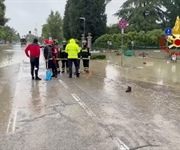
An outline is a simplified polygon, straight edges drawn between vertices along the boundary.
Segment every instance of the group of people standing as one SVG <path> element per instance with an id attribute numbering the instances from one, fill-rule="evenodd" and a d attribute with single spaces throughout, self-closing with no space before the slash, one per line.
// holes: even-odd
<path id="1" fill-rule="evenodd" d="M 59 44 L 57 40 L 45 40 L 44 43 L 45 44 L 44 49 L 44 56 L 46 63 L 46 68 L 52 72 L 52 77 L 58 78 L 57 77 L 57 75 L 61 73 L 65 73 L 65 72 L 69 73 L 69 78 L 72 78 L 73 72 L 73 62 L 75 66 L 75 73 L 76 77 L 80 77 L 80 61 L 82 58 L 83 62 L 84 71 L 89 74 L 89 64 L 90 56 L 91 56 L 89 48 L 87 47 L 87 43 L 82 43 L 82 48 L 78 46 L 79 42 L 74 39 L 70 39 L 69 42 L 63 41 L 62 46 L 62 47 L 57 46 L 59 45 Z M 27 46 L 25 50 L 26 55 L 31 58 L 30 59 L 32 80 L 41 80 L 38 76 L 39 65 L 40 49 L 41 48 L 38 44 L 38 40 L 34 39 L 33 43 Z M 62 64 L 61 69 L 59 63 L 61 62 Z M 34 76 L 34 71 L 35 73 L 35 79 Z M 30 50 L 30 54 L 28 53 Z"/>

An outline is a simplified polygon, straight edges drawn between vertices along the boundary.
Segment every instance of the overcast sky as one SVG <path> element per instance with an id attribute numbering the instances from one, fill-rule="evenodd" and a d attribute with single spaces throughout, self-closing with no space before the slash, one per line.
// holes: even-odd
<path id="1" fill-rule="evenodd" d="M 38 33 L 39 37 L 41 34 L 42 25 L 46 22 L 46 19 L 50 13 L 51 10 L 56 11 L 56 10 L 60 12 L 60 13 L 63 18 L 65 8 L 66 0 L 7 0 L 5 1 L 6 7 L 6 17 L 11 19 L 8 23 L 8 25 L 14 28 L 19 32 L 21 36 L 26 34 L 30 31 L 34 32 L 34 29 L 37 25 Z M 114 13 L 119 9 L 121 5 L 125 0 L 111 0 L 113 1 L 107 5 L 106 11 L 108 18 L 107 23 L 110 24 L 118 22 L 118 18 L 113 16 Z"/>

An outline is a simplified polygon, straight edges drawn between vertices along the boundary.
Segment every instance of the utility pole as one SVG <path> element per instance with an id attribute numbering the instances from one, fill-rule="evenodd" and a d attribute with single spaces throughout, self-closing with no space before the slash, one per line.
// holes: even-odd
<path id="1" fill-rule="evenodd" d="M 123 44 L 124 37 L 123 39 L 124 35 L 124 28 L 122 28 L 121 31 L 121 48 L 122 52 L 121 57 L 121 66 L 123 66 L 123 57 L 124 53 Z"/>
<path id="2" fill-rule="evenodd" d="M 121 52 L 122 50 L 121 59 L 121 66 L 123 66 L 123 54 L 124 56 L 123 44 L 124 40 L 123 42 L 124 38 L 123 40 L 124 33 L 124 29 L 126 29 L 127 25 L 127 21 L 125 20 L 120 20 L 118 25 L 121 30 Z"/>
<path id="3" fill-rule="evenodd" d="M 80 17 L 80 19 L 84 21 L 84 37 L 86 37 L 86 34 L 85 36 L 86 32 L 86 18 L 84 17 Z"/>

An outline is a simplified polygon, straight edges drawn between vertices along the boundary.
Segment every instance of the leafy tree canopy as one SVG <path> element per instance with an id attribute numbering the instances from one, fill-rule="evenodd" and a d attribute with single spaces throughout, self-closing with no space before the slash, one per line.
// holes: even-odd
<path id="1" fill-rule="evenodd" d="M 107 18 L 105 13 L 105 9 L 107 4 L 110 0 L 68 0 L 66 6 L 64 16 L 64 22 L 63 26 L 64 36 L 66 39 L 73 38 L 81 39 L 81 37 L 84 32 L 84 20 L 80 19 L 80 17 L 84 17 L 85 19 L 85 29 L 86 37 L 88 33 L 92 33 L 93 39 L 99 38 L 98 37 L 106 32 L 106 24 Z"/>
<path id="2" fill-rule="evenodd" d="M 62 41 L 63 37 L 62 26 L 63 26 L 63 22 L 61 16 L 58 11 L 55 12 L 51 11 L 51 12 L 47 19 L 46 24 L 43 25 L 42 32 L 42 36 L 43 38 L 47 38 L 48 39 L 50 37 L 54 38 L 52 39 L 57 39 L 58 41 Z"/>
<path id="3" fill-rule="evenodd" d="M 177 16 L 180 15 L 180 1 L 178 0 L 131 0 L 126 0 L 120 8 L 121 9 L 116 12 L 115 16 L 118 16 L 119 19 L 125 19 L 128 21 L 129 25 L 127 29 L 127 31 L 143 31 L 141 30 L 147 31 L 160 28 L 164 30 L 167 27 L 173 27 Z"/>
<path id="4" fill-rule="evenodd" d="M 18 32 L 17 34 L 17 31 L 15 29 L 8 26 L 3 26 L 5 27 L 0 27 L 0 39 L 3 40 L 11 42 L 14 41 L 19 41 L 20 40 L 20 36 Z"/>
<path id="5" fill-rule="evenodd" d="M 119 17 L 120 18 L 127 20 L 129 24 L 129 28 L 132 28 L 130 29 L 136 31 L 140 31 L 142 30 L 147 31 L 152 30 L 157 28 L 161 28 L 166 20 L 165 14 L 166 16 L 166 14 L 164 10 L 162 9 L 163 7 L 161 0 L 150 0 L 152 1 L 146 0 L 126 0 L 128 1 L 124 2 L 120 9 L 115 15 Z"/>
<path id="6" fill-rule="evenodd" d="M 9 19 L 5 18 L 5 13 L 6 7 L 4 3 L 5 0 L 0 0 L 0 26 L 4 26 L 5 24 L 5 22 L 6 24 L 8 20 Z"/>

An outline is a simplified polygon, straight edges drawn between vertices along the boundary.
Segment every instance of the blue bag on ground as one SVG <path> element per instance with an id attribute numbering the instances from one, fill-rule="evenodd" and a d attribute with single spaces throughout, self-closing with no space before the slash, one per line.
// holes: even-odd
<path id="1" fill-rule="evenodd" d="M 52 75 L 50 70 L 47 70 L 46 73 L 46 79 L 47 81 L 51 80 L 52 76 L 51 78 Z"/>

